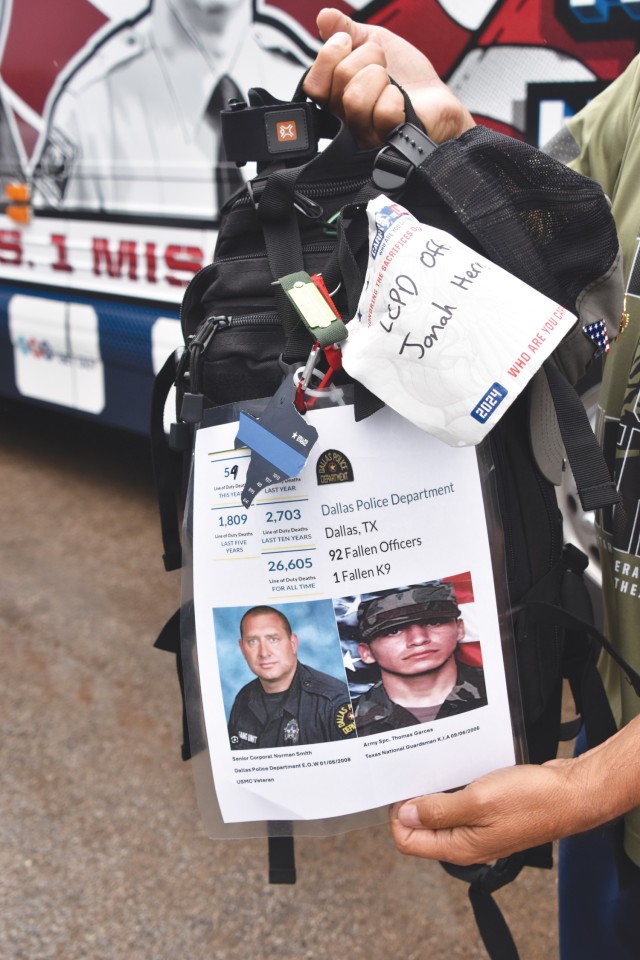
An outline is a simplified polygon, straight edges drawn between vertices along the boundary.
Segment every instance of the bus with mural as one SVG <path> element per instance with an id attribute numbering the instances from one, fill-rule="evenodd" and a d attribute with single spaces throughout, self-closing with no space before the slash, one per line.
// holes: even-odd
<path id="1" fill-rule="evenodd" d="M 66 0 L 62 5 L 43 0 L 1 0 L 0 13 L 0 394 L 140 433 L 147 432 L 153 375 L 181 340 L 178 308 L 190 276 L 212 259 L 220 205 L 246 172 L 228 169 L 221 156 L 219 110 L 232 98 L 244 98 L 249 87 L 265 87 L 279 99 L 288 100 L 319 46 L 314 18 L 323 4 L 312 0 Z M 359 21 L 386 26 L 419 46 L 480 123 L 541 146 L 579 107 L 621 73 L 640 48 L 640 0 L 337 0 L 335 5 Z"/>

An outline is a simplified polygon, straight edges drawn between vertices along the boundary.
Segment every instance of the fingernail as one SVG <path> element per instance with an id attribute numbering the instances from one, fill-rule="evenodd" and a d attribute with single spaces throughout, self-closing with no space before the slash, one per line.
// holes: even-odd
<path id="1" fill-rule="evenodd" d="M 420 827 L 421 823 L 419 817 L 417 807 L 413 804 L 404 804 L 398 811 L 398 819 L 401 824 L 408 827 Z"/>
<path id="2" fill-rule="evenodd" d="M 348 33 L 342 32 L 337 32 L 327 39 L 326 44 L 327 45 L 343 48 L 351 45 L 351 39 Z"/>

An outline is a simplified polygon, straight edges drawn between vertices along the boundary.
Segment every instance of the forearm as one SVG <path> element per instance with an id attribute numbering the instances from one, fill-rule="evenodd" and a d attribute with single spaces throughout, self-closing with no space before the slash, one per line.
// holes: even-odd
<path id="1" fill-rule="evenodd" d="M 594 822 L 588 823 L 586 828 L 610 821 L 640 804 L 640 716 L 638 716 L 607 741 L 571 761 L 575 768 L 575 775 L 580 787 L 584 791 L 587 807 Z M 561 762 L 553 760 L 548 766 Z M 585 819 L 591 819 L 588 812 Z M 578 832 L 579 828 L 568 832 Z"/>

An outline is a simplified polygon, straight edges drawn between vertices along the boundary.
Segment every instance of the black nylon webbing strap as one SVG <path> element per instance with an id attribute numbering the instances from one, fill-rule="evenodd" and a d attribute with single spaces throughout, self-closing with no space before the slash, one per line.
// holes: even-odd
<path id="1" fill-rule="evenodd" d="M 602 649 L 606 651 L 624 673 L 636 694 L 640 697 L 640 675 L 612 646 L 606 637 L 591 624 L 555 605 L 537 601 L 532 601 L 526 605 L 527 612 L 534 622 L 542 624 L 560 626 L 570 630 L 579 631 L 592 638 Z"/>
<path id="2" fill-rule="evenodd" d="M 602 649 L 606 651 L 624 673 L 629 683 L 634 690 L 636 695 L 640 697 L 640 675 L 612 646 L 606 637 L 591 624 L 558 607 L 548 604 L 535 601 L 528 605 L 528 609 L 538 623 L 545 623 L 559 625 L 571 630 L 580 630 L 595 640 Z"/>
<path id="3" fill-rule="evenodd" d="M 186 708 L 185 686 L 181 652 L 181 624 L 182 608 L 178 608 L 164 625 L 154 644 L 154 648 L 173 653 L 176 657 L 176 667 L 182 702 L 182 717 L 183 739 L 181 754 L 183 762 L 192 758 L 192 753 Z"/>
<path id="4" fill-rule="evenodd" d="M 155 485 L 160 515 L 164 566 L 168 572 L 182 567 L 182 551 L 177 500 L 175 454 L 170 450 L 164 430 L 163 416 L 165 404 L 176 375 L 176 365 L 175 354 L 170 354 L 154 381 L 151 408 L 150 434 Z"/>
<path id="5" fill-rule="evenodd" d="M 303 87 L 305 72 L 291 101 L 283 101 L 274 97 L 263 88 L 251 88 L 248 92 L 248 105 L 241 98 L 240 92 L 230 94 L 226 99 L 230 101 L 228 109 L 222 111 L 220 121 L 226 154 L 230 159 L 242 164 L 251 161 L 267 164 L 277 158 L 298 163 L 315 156 L 320 138 L 333 138 L 338 132 L 341 123 L 335 115 L 307 100 Z M 278 136 L 278 125 L 294 124 L 284 131 L 284 136 Z"/>
<path id="6" fill-rule="evenodd" d="M 361 206 L 351 204 L 341 212 L 337 225 L 337 243 L 334 255 L 339 265 L 339 271 L 344 289 L 342 293 L 346 296 L 349 318 L 355 316 L 364 281 L 364 273 L 358 262 L 358 255 L 368 247 L 368 227 L 367 216 Z M 370 198 L 363 198 L 363 203 Z"/>
<path id="7" fill-rule="evenodd" d="M 506 921 L 499 907 L 489 892 L 479 885 L 471 884 L 468 892 L 469 898 L 481 937 L 491 960 L 519 960 L 519 954 Z"/>
<path id="8" fill-rule="evenodd" d="M 154 643 L 154 647 L 161 650 L 172 653 L 177 654 L 180 648 L 180 622 L 181 610 L 179 607 L 165 623 Z"/>
<path id="9" fill-rule="evenodd" d="M 581 681 L 580 695 L 582 702 L 581 712 L 588 748 L 592 748 L 606 741 L 617 732 L 617 728 L 595 657 L 593 661 L 584 669 Z"/>
<path id="10" fill-rule="evenodd" d="M 600 447 L 596 440 L 583 405 L 577 394 L 557 367 L 551 362 L 545 362 L 544 368 L 555 407 L 557 417 L 568 460 L 572 470 L 581 504 L 585 512 L 621 503 L 620 496 L 610 475 Z"/>
<path id="11" fill-rule="evenodd" d="M 294 838 L 289 836 L 269 836 L 268 841 L 269 873 L 269 884 L 296 884 L 296 877 L 294 842 Z"/>
<path id="12" fill-rule="evenodd" d="M 491 960 L 519 960 L 519 955 L 509 928 L 499 907 L 493 899 L 492 894 L 514 880 L 527 863 L 527 850 L 498 860 L 494 865 L 482 864 L 459 866 L 441 861 L 441 865 L 450 875 L 469 883 L 469 898 L 480 934 Z"/>
<path id="13" fill-rule="evenodd" d="M 239 163 L 250 161 L 268 163 L 280 158 L 298 160 L 314 156 L 318 145 L 313 108 L 310 103 L 279 103 L 247 107 L 241 104 L 221 114 L 224 142 L 228 158 Z M 278 138 L 279 125 L 288 125 L 288 135 Z"/>
<path id="14" fill-rule="evenodd" d="M 280 171 L 270 176 L 259 203 L 259 210 L 270 268 L 274 279 L 305 269 L 300 232 L 294 205 L 294 188 L 302 168 L 291 170 Z M 314 340 L 280 285 L 276 284 L 273 289 L 280 318 L 283 324 L 286 340 L 282 359 L 286 362 L 306 357 Z M 355 312 L 362 285 L 363 278 L 354 263 L 352 267 L 342 279 L 347 285 L 350 297 L 349 306 Z M 340 247 L 340 240 L 336 250 L 328 262 L 327 278 L 331 282 L 337 263 L 344 269 L 347 265 L 341 258 L 347 254 Z M 368 182 L 358 193 L 351 205 L 365 204 L 379 192 Z M 365 216 L 365 235 L 366 239 L 366 220 Z"/>
<path id="15" fill-rule="evenodd" d="M 343 295 L 346 299 L 349 318 L 355 316 L 364 280 L 364 274 L 359 264 L 359 256 L 366 264 L 366 258 L 361 257 L 363 251 L 368 251 L 369 246 L 366 208 L 367 202 L 379 194 L 373 183 L 368 183 L 359 192 L 355 200 L 342 210 L 337 227 L 338 241 L 329 265 L 329 275 L 333 264 L 337 262 L 343 288 Z M 354 381 L 354 414 L 356 422 L 362 421 L 383 407 L 384 403 L 359 381 Z"/>
<path id="16" fill-rule="evenodd" d="M 294 202 L 294 190 L 301 171 L 301 167 L 278 171 L 270 175 L 259 201 L 258 212 L 262 225 L 268 261 L 274 280 L 298 270 L 304 270 L 304 262 L 300 232 Z M 272 289 L 285 334 L 285 346 L 282 359 L 287 362 L 303 359 L 308 354 L 313 341 L 307 329 L 279 284 L 275 284 Z"/>

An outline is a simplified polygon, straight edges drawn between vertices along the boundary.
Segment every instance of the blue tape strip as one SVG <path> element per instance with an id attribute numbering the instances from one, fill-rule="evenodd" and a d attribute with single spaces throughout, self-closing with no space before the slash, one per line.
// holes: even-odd
<path id="1" fill-rule="evenodd" d="M 296 451 L 247 414 L 240 412 L 239 428 L 237 439 L 263 458 L 288 477 L 295 476 L 303 467 L 307 458 L 305 453 Z"/>

